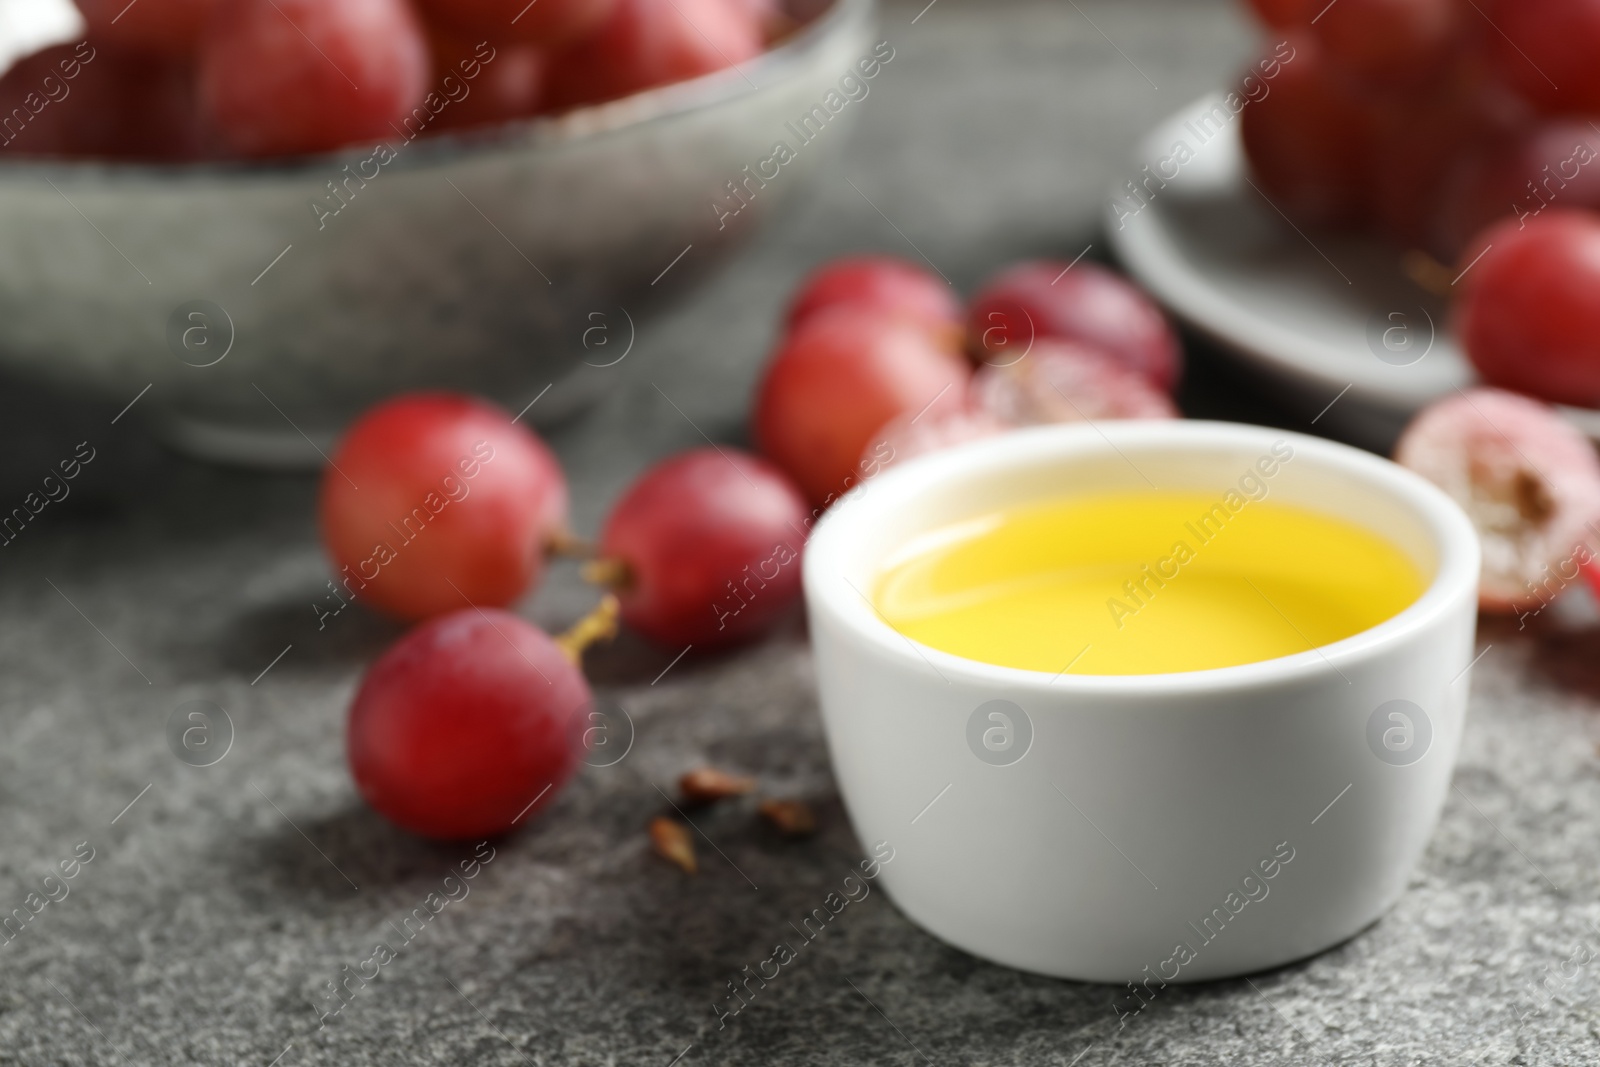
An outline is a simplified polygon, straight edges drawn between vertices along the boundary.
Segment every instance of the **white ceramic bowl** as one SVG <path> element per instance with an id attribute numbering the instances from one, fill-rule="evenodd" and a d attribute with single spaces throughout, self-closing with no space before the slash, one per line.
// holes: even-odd
<path id="1" fill-rule="evenodd" d="M 1045 427 L 982 441 L 913 461 L 866 482 L 825 516 L 807 547 L 804 572 L 825 726 L 835 773 L 859 840 L 894 850 L 881 881 L 902 912 L 936 936 L 975 955 L 1030 971 L 1085 980 L 1143 983 L 1126 1010 L 1148 1001 L 1162 984 L 1235 975 L 1283 964 L 1333 946 L 1377 919 L 1398 897 L 1433 830 L 1450 781 L 1465 709 L 1476 617 L 1479 546 L 1469 520 L 1443 492 L 1389 461 L 1337 443 L 1259 427 L 1186 420 Z M 1381 625 L 1336 643 L 1278 659 L 1210 671 L 1144 676 L 1055 675 L 983 664 L 917 644 L 887 626 L 868 601 L 884 558 L 921 532 L 1012 505 L 1058 495 L 1156 486 L 1224 494 L 1277 445 L 1294 453 L 1267 478 L 1271 499 L 1308 506 L 1362 524 L 1402 548 L 1430 578 L 1421 599 Z M 1063 637 L 1063 668 L 1079 652 Z"/>

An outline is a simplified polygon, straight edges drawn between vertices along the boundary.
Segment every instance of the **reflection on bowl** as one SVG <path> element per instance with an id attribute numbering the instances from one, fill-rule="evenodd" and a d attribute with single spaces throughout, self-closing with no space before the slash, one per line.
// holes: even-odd
<path id="1" fill-rule="evenodd" d="M 8 238 L 0 263 L 0 367 L 129 400 L 174 443 L 212 458 L 271 465 L 315 464 L 321 447 L 360 409 L 397 392 L 435 386 L 480 393 L 516 411 L 541 396 L 528 417 L 553 422 L 594 400 L 598 374 L 583 388 L 560 384 L 582 360 L 598 366 L 615 362 L 653 311 L 701 281 L 814 182 L 840 147 L 856 108 L 831 115 L 818 105 L 869 51 L 873 0 L 833 0 L 796 14 L 815 14 L 796 35 L 742 66 L 552 118 L 282 162 L 154 165 L 15 161 L 0 169 L 0 228 Z M 803 142 L 790 128 L 810 113 L 823 134 Z M 774 178 L 769 164 L 778 140 L 792 146 Z"/>

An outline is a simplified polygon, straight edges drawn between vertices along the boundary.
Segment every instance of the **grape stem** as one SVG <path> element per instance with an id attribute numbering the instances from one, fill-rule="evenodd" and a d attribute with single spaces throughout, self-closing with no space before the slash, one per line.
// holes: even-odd
<path id="1" fill-rule="evenodd" d="M 617 635 L 619 627 L 620 603 L 615 595 L 606 593 L 592 612 L 580 619 L 569 629 L 555 638 L 555 643 L 574 665 L 581 667 L 582 654 L 588 647 L 601 640 L 611 640 Z"/>
<path id="2" fill-rule="evenodd" d="M 612 591 L 627 591 L 633 587 L 634 577 L 632 570 L 624 560 L 613 558 L 600 558 L 591 560 L 582 566 L 581 575 L 585 581 Z"/>
<path id="3" fill-rule="evenodd" d="M 1452 270 L 1427 253 L 1414 249 L 1405 253 L 1402 262 L 1403 269 L 1408 278 L 1421 288 L 1431 294 L 1440 297 L 1449 297 L 1453 295 L 1454 276 Z"/>
<path id="4" fill-rule="evenodd" d="M 597 550 L 593 543 L 577 536 L 568 530 L 563 528 L 551 532 L 545 539 L 544 546 L 546 556 L 591 560 L 596 554 Z"/>

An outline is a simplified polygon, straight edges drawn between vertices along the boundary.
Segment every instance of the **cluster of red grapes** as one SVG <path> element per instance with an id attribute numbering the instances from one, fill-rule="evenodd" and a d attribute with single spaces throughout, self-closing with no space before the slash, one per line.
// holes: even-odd
<path id="1" fill-rule="evenodd" d="M 1600 207 L 1600 137 L 1592 122 L 1600 113 L 1600 3 L 1591 0 L 1305 0 L 1249 0 L 1259 17 L 1293 48 L 1264 96 L 1243 109 L 1243 142 L 1256 182 L 1278 207 L 1303 225 L 1371 228 L 1400 244 L 1451 262 L 1485 226 L 1504 216 L 1535 217 L 1552 203 L 1569 207 Z"/>
<path id="2" fill-rule="evenodd" d="M 1090 262 L 1029 261 L 1012 266 L 986 282 L 964 310 L 945 281 L 914 264 L 885 256 L 840 259 L 813 274 L 792 300 L 783 335 L 756 391 L 752 434 L 762 452 L 792 477 L 816 508 L 823 508 L 890 463 L 950 444 L 1030 424 L 1115 418 L 1176 417 L 1170 394 L 1181 372 L 1181 347 L 1163 313 L 1146 295 L 1112 272 Z"/>
<path id="3" fill-rule="evenodd" d="M 1293 57 L 1280 63 L 1269 92 L 1243 109 L 1242 136 L 1254 179 L 1280 209 L 1305 226 L 1374 229 L 1398 244 L 1457 264 L 1442 274 L 1442 287 L 1458 297 L 1456 327 L 1468 355 L 1486 382 L 1552 402 L 1600 408 L 1600 176 L 1600 0 L 1277 0 L 1249 0 L 1261 19 L 1290 42 Z"/>
<path id="4" fill-rule="evenodd" d="M 578 665 L 584 645 L 614 632 L 616 620 L 673 653 L 726 647 L 761 636 L 792 608 L 801 590 L 800 560 L 813 522 L 834 499 L 903 455 L 1034 422 L 1177 415 L 1168 393 L 1181 368 L 1178 340 L 1159 310 L 1139 291 L 1099 265 L 1031 261 L 1002 272 L 979 292 L 965 314 L 942 280 L 910 263 L 882 256 L 839 260 L 814 273 L 791 303 L 785 333 L 759 387 L 753 430 L 766 459 L 723 445 L 675 454 L 645 471 L 614 505 L 594 546 L 579 543 L 567 529 L 568 487 L 555 455 L 534 433 L 489 404 L 446 394 L 418 394 L 389 401 L 362 416 L 329 459 L 318 502 L 322 538 L 345 595 L 419 625 L 372 665 L 352 703 L 347 750 L 357 787 L 375 808 L 400 825 L 429 837 L 460 838 L 504 832 L 555 795 L 582 757 L 593 697 Z M 505 610 L 535 587 L 551 554 L 587 555 L 584 574 L 607 591 L 596 613 L 557 638 Z"/>
<path id="5" fill-rule="evenodd" d="M 19 62 L 0 81 L 0 113 L 12 119 L 4 137 L 7 150 L 25 154 L 156 160 L 295 155 L 469 127 L 572 108 L 687 79 L 747 60 L 793 27 L 776 0 L 377 0 L 76 0 L 90 30 L 86 43 L 51 47 Z"/>

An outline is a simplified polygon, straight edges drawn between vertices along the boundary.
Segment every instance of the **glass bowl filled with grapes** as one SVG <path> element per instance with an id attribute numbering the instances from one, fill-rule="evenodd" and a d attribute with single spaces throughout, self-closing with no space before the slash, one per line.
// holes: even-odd
<path id="1" fill-rule="evenodd" d="M 32 0 L 0 11 L 0 24 L 28 26 L 0 45 L 21 53 L 0 81 L 0 228 L 9 236 L 0 263 L 0 360 L 7 369 L 130 402 L 171 441 L 198 454 L 256 464 L 311 464 L 355 413 L 396 392 L 437 386 L 490 396 L 517 410 L 580 366 L 614 363 L 649 314 L 704 279 L 823 173 L 891 50 L 871 43 L 872 0 L 136 0 Z M 545 396 L 529 417 L 551 422 L 583 407 L 606 382 L 593 373 Z"/>

